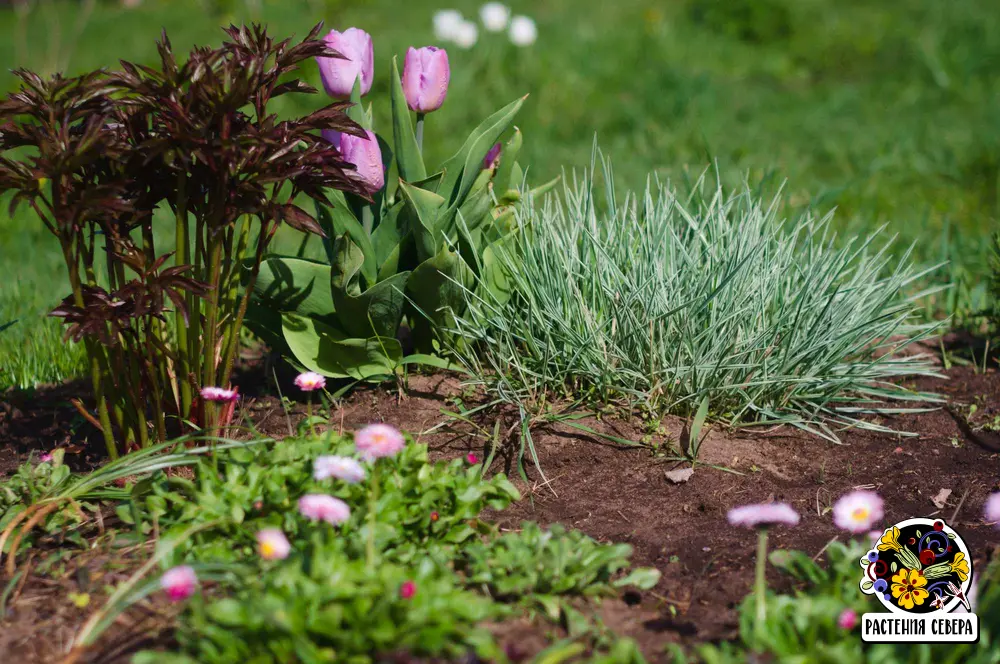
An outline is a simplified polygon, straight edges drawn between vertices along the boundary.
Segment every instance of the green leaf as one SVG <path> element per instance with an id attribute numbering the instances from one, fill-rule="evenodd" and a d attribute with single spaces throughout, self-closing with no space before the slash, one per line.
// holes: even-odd
<path id="1" fill-rule="evenodd" d="M 365 339 L 350 337 L 330 326 L 316 320 L 288 314 L 282 316 L 285 341 L 296 360 L 308 369 L 333 378 L 352 378 L 360 380 L 393 374 L 402 359 L 402 348 L 395 338 L 377 337 Z"/>
<path id="2" fill-rule="evenodd" d="M 869 590 L 873 587 L 874 583 L 871 581 L 866 581 L 862 584 L 861 588 L 865 591 Z"/>
<path id="3" fill-rule="evenodd" d="M 537 655 L 533 661 L 533 664 L 560 664 L 574 659 L 578 656 L 585 652 L 586 648 L 582 643 L 564 640 L 550 646 Z"/>
<path id="4" fill-rule="evenodd" d="M 413 125 L 402 87 L 396 57 L 393 56 L 391 78 L 391 102 L 394 146 L 397 166 L 400 178 L 408 182 L 414 182 L 425 179 L 427 175 L 421 152 L 416 140 Z"/>
<path id="5" fill-rule="evenodd" d="M 335 238 L 347 234 L 360 249 L 364 260 L 362 264 L 362 275 L 369 285 L 375 283 L 377 272 L 377 254 L 372 245 L 372 240 L 352 212 L 342 192 L 334 190 L 329 192 L 329 197 L 333 204 L 332 210 L 317 202 L 316 207 L 321 226 L 329 238 L 324 244 L 329 244 L 328 257 L 331 264 L 335 262 Z"/>
<path id="6" fill-rule="evenodd" d="M 481 296 L 488 292 L 496 304 L 504 304 L 509 300 L 513 292 L 509 274 L 507 269 L 508 261 L 504 259 L 503 252 L 511 251 L 511 246 L 515 239 L 512 233 L 488 245 L 482 252 L 478 289 Z"/>
<path id="7" fill-rule="evenodd" d="M 626 586 L 631 586 L 646 590 L 653 588 L 659 581 L 661 574 L 656 568 L 637 568 L 632 571 L 626 576 L 614 582 L 614 587 L 620 588 Z"/>
<path id="8" fill-rule="evenodd" d="M 509 189 L 518 187 L 522 183 L 512 181 L 512 173 L 517 160 L 517 156 L 523 144 L 523 136 L 520 130 L 514 126 L 514 133 L 501 150 L 500 161 L 494 177 L 494 190 L 499 194 L 501 194 Z"/>
<path id="9" fill-rule="evenodd" d="M 331 264 L 330 285 L 334 292 L 339 292 L 346 295 L 358 295 L 362 292 L 359 280 L 361 268 L 364 262 L 364 257 L 361 250 L 348 235 L 344 234 L 337 237 L 334 242 L 334 253 L 335 259 Z"/>
<path id="10" fill-rule="evenodd" d="M 412 212 L 419 222 L 419 228 L 413 229 L 419 260 L 423 261 L 435 255 L 438 251 L 439 246 L 443 244 L 440 232 L 442 225 L 442 212 L 445 208 L 445 199 L 435 193 L 401 181 L 400 188 Z"/>
<path id="11" fill-rule="evenodd" d="M 372 233 L 371 238 L 371 244 L 374 250 L 375 260 L 378 267 L 378 281 L 396 272 L 401 246 L 408 233 L 403 212 L 407 209 L 404 200 L 399 200 L 383 212 L 382 217 Z M 393 265 L 387 268 L 387 263 L 395 261 Z"/>
<path id="12" fill-rule="evenodd" d="M 332 315 L 335 309 L 329 286 L 331 278 L 331 266 L 309 260 L 291 257 L 272 256 L 263 261 L 252 294 L 254 300 L 277 311 L 294 312 L 304 316 L 326 317 Z"/>
<path id="13" fill-rule="evenodd" d="M 463 286 L 470 289 L 475 278 L 469 268 L 456 252 L 444 248 L 433 257 L 423 262 L 414 270 L 407 285 L 407 295 L 431 320 L 443 325 L 450 320 L 448 311 L 461 311 L 465 302 Z"/>
<path id="14" fill-rule="evenodd" d="M 537 187 L 530 190 L 530 195 L 534 198 L 540 197 L 552 190 L 557 185 L 561 179 L 561 176 L 556 176 L 555 178 Z"/>
<path id="15" fill-rule="evenodd" d="M 440 252 L 423 262 L 413 271 L 407 283 L 406 293 L 411 302 L 421 316 L 411 317 L 415 345 L 419 351 L 431 351 L 432 333 L 430 327 L 430 321 L 439 328 L 448 328 L 453 326 L 453 312 L 459 312 L 464 309 L 465 299 L 465 290 L 473 287 L 475 276 L 458 254 L 446 248 L 442 248 Z"/>
<path id="16" fill-rule="evenodd" d="M 447 200 L 450 207 L 455 208 L 461 205 L 472 184 L 481 171 L 482 163 L 489 150 L 509 126 L 512 120 L 523 104 L 527 97 L 522 97 L 496 112 L 485 120 L 475 129 L 456 154 L 443 164 L 445 173 L 438 191 Z"/>
<path id="17" fill-rule="evenodd" d="M 405 365 L 418 365 L 427 366 L 443 370 L 453 371 L 463 373 L 468 372 L 462 367 L 436 355 L 428 354 L 418 354 L 410 354 L 401 360 L 400 364 Z"/>
<path id="18" fill-rule="evenodd" d="M 347 116 L 352 120 L 367 130 L 371 130 L 372 128 L 361 102 L 361 78 L 359 74 L 359 78 L 355 81 L 350 98 L 351 105 L 346 111 Z"/>
<path id="19" fill-rule="evenodd" d="M 337 319 L 340 327 L 352 336 L 367 338 L 371 336 L 395 337 L 402 318 L 405 301 L 404 291 L 411 272 L 400 272 L 379 282 L 357 295 L 348 294 L 336 289 L 333 290 L 333 298 L 338 314 Z"/>
<path id="20" fill-rule="evenodd" d="M 213 620 L 223 625 L 230 626 L 241 626 L 246 620 L 246 614 L 245 605 L 237 600 L 230 598 L 226 598 L 209 604 L 206 610 L 209 617 Z"/>

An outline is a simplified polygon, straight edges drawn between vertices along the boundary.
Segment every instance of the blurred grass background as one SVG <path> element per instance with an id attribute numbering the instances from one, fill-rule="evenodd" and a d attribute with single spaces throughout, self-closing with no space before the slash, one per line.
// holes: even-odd
<path id="1" fill-rule="evenodd" d="M 783 182 L 788 208 L 838 209 L 837 224 L 845 233 L 867 233 L 884 224 L 905 243 L 917 242 L 917 257 L 924 262 L 951 261 L 936 278 L 957 283 L 946 295 L 928 303 L 929 314 L 963 317 L 983 306 L 988 237 L 1000 215 L 1000 13 L 990 1 L 909 0 L 905 3 L 834 0 L 513 0 L 507 4 L 536 20 L 540 37 L 533 46 L 517 50 L 501 35 L 480 32 L 479 42 L 468 51 L 449 46 L 453 82 L 444 108 L 429 117 L 426 140 L 431 164 L 448 156 L 480 119 L 518 95 L 532 94 L 516 122 L 525 134 L 524 158 L 536 183 L 567 169 L 589 165 L 594 135 L 615 163 L 618 185 L 639 189 L 649 173 L 677 179 L 715 164 L 728 184 L 766 179 L 775 188 Z M 221 42 L 220 25 L 233 21 L 266 21 L 274 36 L 304 36 L 319 19 L 329 28 L 363 27 L 375 40 L 376 81 L 368 100 L 375 104 L 377 129 L 387 130 L 388 73 L 392 55 L 402 56 L 407 46 L 434 43 L 431 21 L 434 11 L 452 7 L 475 19 L 480 2 L 452 0 L 441 6 L 424 0 L 146 0 L 136 7 L 94 0 L 38 0 L 0 9 L 0 91 L 15 89 L 12 67 L 75 74 L 126 60 L 153 63 L 159 30 L 165 27 L 179 55 L 194 45 Z M 57 246 L 37 221 L 24 213 L 10 219 L 4 204 L 0 220 L 0 324 L 18 318 L 18 324 L 0 335 L 0 388 L 58 381 L 79 371 L 80 351 L 62 342 L 58 322 L 43 317 L 68 291 Z M 298 113 L 323 104 L 323 96 L 281 99 L 280 113 Z M 319 88 L 317 68 L 308 66 L 303 77 Z"/>

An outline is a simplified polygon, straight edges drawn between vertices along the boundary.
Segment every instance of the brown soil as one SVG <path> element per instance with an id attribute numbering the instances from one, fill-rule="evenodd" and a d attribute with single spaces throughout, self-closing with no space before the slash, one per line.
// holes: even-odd
<path id="1" fill-rule="evenodd" d="M 753 569 L 755 535 L 727 525 L 726 510 L 741 504 L 773 500 L 790 502 L 803 516 L 795 529 L 775 529 L 771 545 L 819 554 L 832 539 L 844 536 L 833 524 L 828 509 L 837 496 L 856 487 L 874 487 L 886 501 L 885 524 L 914 516 L 941 515 L 962 534 L 978 564 L 999 540 L 998 531 L 982 521 L 981 506 L 989 493 L 1000 488 L 1000 455 L 973 442 L 978 424 L 991 424 L 1000 414 L 1000 382 L 995 371 L 980 375 L 966 368 L 948 371 L 949 380 L 924 380 L 913 387 L 948 395 L 954 409 L 881 418 L 880 424 L 919 434 L 916 438 L 854 430 L 839 432 L 843 444 L 836 445 L 789 427 L 775 429 L 711 430 L 701 448 L 699 463 L 689 481 L 674 485 L 664 474 L 676 466 L 649 449 L 612 445 L 563 425 L 541 426 L 532 433 L 545 479 L 535 467 L 527 466 L 528 482 L 516 479 L 526 499 L 494 517 L 501 528 L 516 529 L 522 520 L 566 524 L 602 541 L 627 542 L 635 548 L 633 563 L 660 568 L 663 576 L 655 590 L 606 601 L 599 611 L 605 623 L 617 633 L 635 638 L 650 661 L 662 661 L 664 647 L 671 642 L 691 643 L 731 638 L 736 632 L 736 606 L 749 591 Z M 456 411 L 455 396 L 461 394 L 467 407 L 478 402 L 452 375 L 412 376 L 405 390 L 366 387 L 329 411 L 332 426 L 349 431 L 373 421 L 386 421 L 412 432 L 440 458 L 487 453 L 484 438 L 471 436 L 469 425 L 446 426 L 420 435 L 445 420 L 444 410 Z M 32 574 L 9 607 L 0 634 L 0 661 L 53 661 L 92 609 L 67 611 L 67 592 L 79 592 L 77 575 L 68 572 L 57 582 Z M 0 453 L 0 473 L 8 471 L 32 449 L 49 449 L 55 444 L 79 446 L 77 466 L 94 464 L 100 453 L 66 426 L 74 422 L 73 411 L 66 409 L 67 387 L 0 406 L 0 441 L 10 441 Z M 299 403 L 288 416 L 276 398 L 245 388 L 244 414 L 265 434 L 284 436 L 306 408 Z M 497 628 L 501 639 L 527 656 L 548 642 L 551 629 L 520 621 Z M 632 421 L 589 418 L 578 423 L 624 439 L 641 441 L 646 431 Z M 676 444 L 683 422 L 668 417 L 651 443 L 663 449 Z M 140 627 L 123 625 L 112 629 L 121 646 Z M 968 404 L 977 404 L 971 428 L 955 421 Z M 942 488 L 953 491 L 943 509 L 931 500 Z M 109 642 L 90 661 L 110 661 Z M 769 577 L 778 588 L 789 587 L 772 569 Z M 504 432 L 513 423 L 510 414 L 501 412 Z M 480 421 L 492 431 L 496 412 Z M 500 454 L 497 466 L 502 470 L 512 458 Z"/>

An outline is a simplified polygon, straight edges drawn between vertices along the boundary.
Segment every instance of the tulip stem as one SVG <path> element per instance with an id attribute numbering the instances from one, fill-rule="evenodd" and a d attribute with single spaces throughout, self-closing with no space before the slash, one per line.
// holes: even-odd
<path id="1" fill-rule="evenodd" d="M 418 146 L 418 150 L 422 153 L 425 114 L 417 112 L 416 117 L 416 141 Z"/>
<path id="2" fill-rule="evenodd" d="M 756 626 L 759 633 L 763 628 L 766 617 L 766 605 L 765 601 L 766 589 L 766 581 L 765 576 L 766 570 L 767 548 L 767 543 L 768 535 L 766 527 L 760 527 L 758 533 L 758 542 L 756 564 L 755 584 L 756 606 Z"/>

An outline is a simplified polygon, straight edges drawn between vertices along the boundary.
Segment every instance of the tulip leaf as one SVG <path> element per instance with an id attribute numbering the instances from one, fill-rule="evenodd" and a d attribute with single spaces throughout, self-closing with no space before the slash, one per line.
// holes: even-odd
<path id="1" fill-rule="evenodd" d="M 255 301 L 283 312 L 294 311 L 306 316 L 331 316 L 335 310 L 329 286 L 331 275 L 331 267 L 311 260 L 290 257 L 270 256 L 262 262 L 252 295 Z"/>
<path id="2" fill-rule="evenodd" d="M 411 181 L 410 184 L 431 191 L 438 192 L 441 183 L 444 177 L 446 171 L 442 170 L 421 180 Z"/>
<path id="3" fill-rule="evenodd" d="M 248 304 L 243 324 L 274 352 L 286 354 L 288 350 L 282 332 L 282 312 L 276 308 L 252 299 Z"/>
<path id="4" fill-rule="evenodd" d="M 393 276 L 398 269 L 402 244 L 396 244 L 382 263 L 377 276 L 377 281 L 381 282 Z"/>
<path id="5" fill-rule="evenodd" d="M 334 328 L 319 321 L 285 313 L 282 317 L 282 328 L 285 340 L 293 355 L 305 368 L 330 377 L 362 380 L 374 377 L 393 374 L 403 358 L 401 346 L 397 340 L 389 337 L 351 338 Z"/>
<path id="6" fill-rule="evenodd" d="M 466 289 L 472 289 L 476 277 L 462 258 L 455 252 L 443 247 L 440 252 L 422 263 L 413 271 L 407 283 L 406 294 L 412 304 L 421 315 L 412 317 L 414 340 L 418 349 L 430 349 L 432 337 L 430 323 L 441 329 L 451 328 L 454 324 L 453 312 L 459 312 L 464 309 Z"/>
<path id="7" fill-rule="evenodd" d="M 393 130 L 393 138 L 399 177 L 408 182 L 415 182 L 425 179 L 427 175 L 420 148 L 416 139 L 412 122 L 402 86 L 396 57 L 393 57 L 391 79 L 391 103 Z"/>
<path id="8" fill-rule="evenodd" d="M 508 263 L 503 254 L 512 250 L 514 234 L 512 233 L 488 245 L 482 253 L 478 290 L 488 292 L 492 297 L 492 301 L 498 304 L 504 304 L 510 299 L 513 290 L 507 268 Z"/>
<path id="9" fill-rule="evenodd" d="M 509 126 L 512 120 L 527 98 L 523 96 L 496 112 L 481 123 L 472 133 L 457 153 L 442 165 L 445 173 L 438 191 L 445 197 L 450 207 L 459 207 L 482 168 L 482 162 L 490 149 Z"/>
<path id="10" fill-rule="evenodd" d="M 561 179 L 561 176 L 556 176 L 555 178 L 537 187 L 530 190 L 530 195 L 533 197 L 540 197 L 552 190 L 558 183 Z"/>
<path id="11" fill-rule="evenodd" d="M 370 130 L 372 129 L 365 112 L 361 100 L 361 77 L 360 73 L 354 84 L 350 97 L 351 106 L 347 108 L 346 113 L 349 118 L 365 129 Z"/>
<path id="12" fill-rule="evenodd" d="M 328 195 L 332 202 L 332 208 L 328 208 L 317 202 L 316 207 L 321 226 L 329 239 L 324 241 L 324 246 L 331 246 L 327 253 L 329 261 L 333 264 L 334 258 L 333 239 L 343 235 L 347 234 L 360 250 L 364 260 L 361 267 L 362 275 L 369 285 L 375 283 L 377 274 L 377 255 L 372 245 L 371 239 L 352 212 L 342 192 L 335 190 L 330 190 Z"/>
<path id="13" fill-rule="evenodd" d="M 443 224 L 442 212 L 445 208 L 445 199 L 435 193 L 414 186 L 404 181 L 400 181 L 400 188 L 413 214 L 419 223 L 419 227 L 413 227 L 413 231 L 419 259 L 423 261 L 435 255 L 441 242 L 440 230 Z"/>
<path id="14" fill-rule="evenodd" d="M 494 188 L 496 192 L 502 193 L 513 187 L 514 188 L 518 187 L 522 183 L 512 181 L 512 173 L 517 160 L 517 156 L 522 146 L 523 140 L 523 136 L 520 130 L 515 126 L 513 135 L 503 147 L 500 154 L 500 162 L 496 170 L 494 181 Z"/>
<path id="15" fill-rule="evenodd" d="M 361 294 L 360 277 L 360 271 L 364 261 L 364 257 L 361 250 L 346 233 L 336 237 L 334 244 L 334 260 L 331 265 L 330 284 L 334 292 L 338 292 L 348 295 L 357 295 Z"/>
<path id="16" fill-rule="evenodd" d="M 333 299 L 337 308 L 339 326 L 349 334 L 356 337 L 385 336 L 394 337 L 401 321 L 405 302 L 404 289 L 411 272 L 401 272 L 377 283 L 358 295 L 352 295 L 333 289 Z"/>
<path id="17" fill-rule="evenodd" d="M 371 236 L 371 243 L 374 250 L 375 261 L 379 267 L 377 280 L 383 279 L 386 271 L 386 263 L 395 251 L 397 264 L 398 263 L 399 247 L 406 236 L 407 231 L 403 212 L 406 208 L 405 201 L 399 200 L 384 211 L 380 222 L 375 228 Z M 396 267 L 392 267 L 389 274 L 396 272 Z"/>

